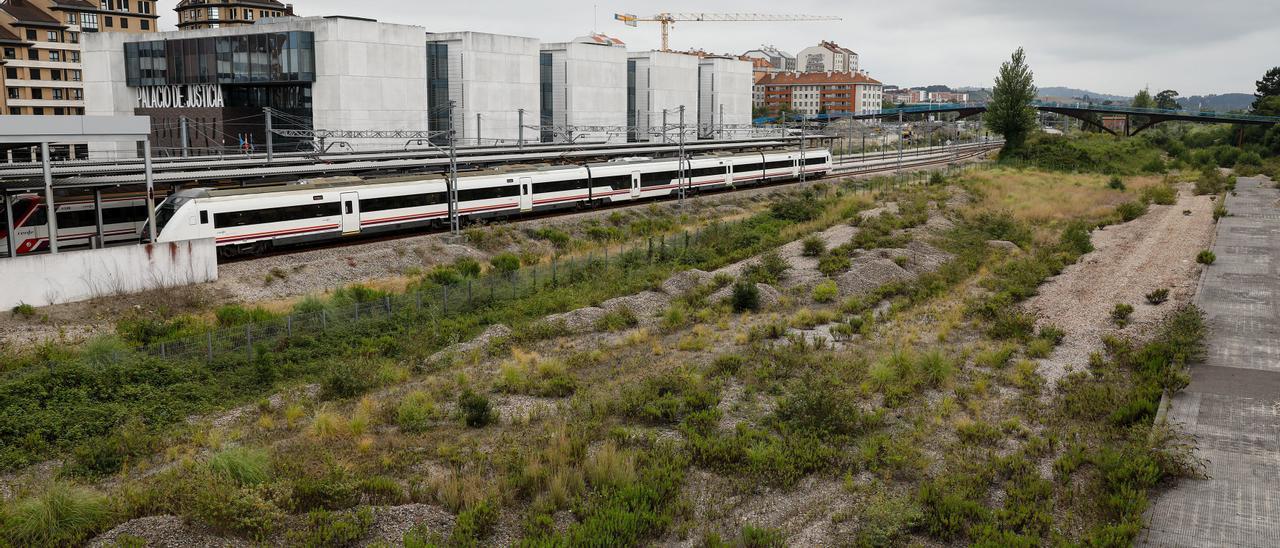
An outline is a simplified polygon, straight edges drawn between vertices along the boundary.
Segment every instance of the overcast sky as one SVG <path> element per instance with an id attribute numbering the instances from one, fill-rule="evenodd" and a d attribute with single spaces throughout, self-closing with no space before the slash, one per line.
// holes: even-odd
<path id="1" fill-rule="evenodd" d="M 1280 0 L 1076 0 L 1069 2 L 1045 0 L 791 0 L 786 2 L 753 0 L 668 0 L 664 2 L 549 0 L 294 0 L 299 15 L 350 15 L 425 27 L 429 31 L 469 30 L 536 37 L 545 41 L 564 41 L 594 29 L 623 39 L 633 51 L 657 48 L 660 34 L 656 23 L 629 28 L 611 18 L 616 11 L 646 16 L 662 11 L 747 12 L 829 15 L 843 17 L 839 22 L 677 23 L 672 32 L 672 48 L 738 53 L 768 43 L 793 54 L 821 39 L 831 40 L 860 53 L 862 68 L 886 84 L 909 86 L 936 84 L 989 87 L 998 66 L 1018 46 L 1025 47 L 1039 86 L 1068 86 L 1128 96 L 1146 85 L 1154 92 L 1171 87 L 1186 95 L 1254 91 L 1254 83 L 1267 69 L 1280 64 Z M 173 0 L 162 3 L 162 28 L 174 29 Z"/>

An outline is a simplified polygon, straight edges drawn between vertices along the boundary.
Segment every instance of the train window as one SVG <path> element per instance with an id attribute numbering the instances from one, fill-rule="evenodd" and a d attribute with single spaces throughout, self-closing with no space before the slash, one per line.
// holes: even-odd
<path id="1" fill-rule="evenodd" d="M 83 209 L 85 210 L 65 211 L 61 211 L 57 213 L 57 221 L 59 229 L 77 227 L 96 226 L 96 218 L 93 209 Z"/>
<path id="2" fill-rule="evenodd" d="M 206 210 L 202 210 L 199 212 L 200 218 L 200 224 L 209 224 L 208 211 Z"/>
<path id="3" fill-rule="evenodd" d="M 438 193 L 429 193 L 373 198 L 362 198 L 360 202 L 361 212 L 367 212 L 428 206 L 447 203 L 446 194 L 442 192 Z"/>
<path id="4" fill-rule="evenodd" d="M 147 215 L 147 207 L 144 205 L 134 205 L 136 206 L 105 208 L 102 210 L 103 223 L 105 225 L 115 224 L 134 223 L 140 222 L 146 219 Z"/>
<path id="5" fill-rule="evenodd" d="M 641 186 L 644 187 L 656 186 L 670 184 L 673 180 L 677 178 L 677 171 L 663 171 L 665 172 L 645 173 L 641 175 Z"/>
<path id="6" fill-rule="evenodd" d="M 826 162 L 826 158 L 821 156 L 815 157 L 805 157 L 805 165 L 811 165 L 822 164 Z"/>
<path id="7" fill-rule="evenodd" d="M 559 192 L 583 189 L 587 188 L 589 182 L 584 179 L 573 179 L 569 180 L 555 181 L 537 183 L 533 185 L 535 193 Z"/>
<path id="8" fill-rule="evenodd" d="M 214 224 L 215 228 L 253 225 L 338 215 L 342 209 L 336 201 L 326 203 L 291 206 L 254 210 L 234 211 L 214 214 Z"/>
<path id="9" fill-rule="evenodd" d="M 717 175 L 722 176 L 726 174 L 726 168 L 722 166 L 716 166 L 718 167 L 698 168 L 692 170 L 691 177 L 701 177 Z"/>
<path id="10" fill-rule="evenodd" d="M 632 179 L 631 175 L 617 175 L 619 176 L 597 177 L 592 179 L 592 186 L 600 187 L 601 186 L 607 186 L 614 190 L 625 190 L 630 188 Z"/>
<path id="11" fill-rule="evenodd" d="M 519 185 L 508 185 L 493 187 L 462 190 L 458 191 L 458 201 L 468 201 L 518 196 L 520 191 Z"/>
<path id="12" fill-rule="evenodd" d="M 749 163 L 735 166 L 735 171 L 738 172 L 753 171 L 757 171 L 762 169 L 762 163 Z"/>
<path id="13" fill-rule="evenodd" d="M 353 202 L 349 200 L 345 202 L 345 213 L 348 214 L 352 214 L 354 213 L 353 206 Z"/>
<path id="14" fill-rule="evenodd" d="M 47 209 L 41 205 L 35 204 L 36 209 L 25 222 L 23 226 L 41 226 L 47 224 Z M 18 219 L 21 220 L 21 215 L 17 215 Z"/>
<path id="15" fill-rule="evenodd" d="M 766 163 L 766 169 L 773 170 L 778 169 L 789 168 L 794 167 L 793 161 L 789 159 L 785 160 L 773 161 Z"/>

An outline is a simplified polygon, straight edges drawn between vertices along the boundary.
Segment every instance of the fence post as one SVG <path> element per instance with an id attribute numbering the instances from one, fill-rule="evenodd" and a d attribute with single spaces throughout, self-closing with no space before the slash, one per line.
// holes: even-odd
<path id="1" fill-rule="evenodd" d="M 161 357 L 163 358 L 167 358 L 166 345 L 164 341 L 161 341 L 160 345 L 160 349 Z"/>
<path id="2" fill-rule="evenodd" d="M 389 293 L 388 295 L 384 295 L 384 307 L 388 316 L 390 316 L 392 311 L 392 307 Z"/>
<path id="3" fill-rule="evenodd" d="M 684 232 L 684 247 L 686 251 L 689 246 L 689 231 L 686 229 Z"/>
<path id="4" fill-rule="evenodd" d="M 322 331 L 327 330 L 327 314 L 326 310 L 322 308 L 321 311 L 321 315 Z"/>
<path id="5" fill-rule="evenodd" d="M 252 323 L 248 323 L 250 324 L 246 324 L 246 342 L 248 358 L 251 362 L 254 356 L 252 334 Z"/>
<path id="6" fill-rule="evenodd" d="M 207 351 L 208 361 L 211 363 L 213 360 L 213 331 L 207 331 L 206 337 Z"/>
<path id="7" fill-rule="evenodd" d="M 472 288 L 472 280 L 468 278 L 467 285 L 467 303 L 469 307 L 472 306 L 472 297 L 473 293 Z"/>
<path id="8" fill-rule="evenodd" d="M 287 337 L 292 338 L 292 314 L 291 314 L 286 317 L 286 327 Z"/>
<path id="9" fill-rule="evenodd" d="M 553 256 L 551 264 L 551 283 L 553 286 L 556 285 L 557 258 Z"/>
<path id="10" fill-rule="evenodd" d="M 647 260 L 652 260 L 653 251 L 652 238 L 651 236 L 647 236 L 647 254 L 646 256 Z"/>
<path id="11" fill-rule="evenodd" d="M 415 310 L 420 312 L 421 308 L 421 291 L 414 291 L 415 301 Z"/>
<path id="12" fill-rule="evenodd" d="M 448 291 L 449 285 L 447 284 L 442 286 L 442 292 L 443 314 L 448 314 Z"/>

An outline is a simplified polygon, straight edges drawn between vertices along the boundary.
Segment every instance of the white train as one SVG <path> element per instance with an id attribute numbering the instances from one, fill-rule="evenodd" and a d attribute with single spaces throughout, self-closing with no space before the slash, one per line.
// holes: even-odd
<path id="1" fill-rule="evenodd" d="M 165 242 L 214 237 L 223 257 L 262 252 L 274 246 L 334 239 L 361 234 L 448 223 L 447 181 L 439 175 L 364 180 L 347 179 L 248 189 L 185 189 L 169 197 L 157 209 L 158 242 Z M 526 212 L 664 197 L 679 192 L 678 159 L 626 159 L 610 162 L 572 166 L 512 166 L 497 170 L 469 173 L 459 177 L 458 212 L 461 219 L 514 216 Z M 831 155 L 826 149 L 804 151 L 785 151 L 698 157 L 686 161 L 687 188 L 695 191 L 796 178 L 802 172 L 819 176 L 832 170 Z"/>
<path id="2" fill-rule="evenodd" d="M 14 247 L 15 254 L 27 254 L 48 249 L 49 241 L 48 212 L 42 195 L 34 194 L 20 194 L 11 196 L 11 203 L 0 208 L 0 254 L 8 254 L 9 232 L 8 214 L 12 210 Z M 142 193 L 103 196 L 102 202 L 103 243 L 137 242 L 147 217 L 146 202 Z M 63 249 L 70 248 L 89 247 L 98 233 L 94 202 L 93 198 L 76 198 L 58 202 L 56 208 L 59 247 Z"/>

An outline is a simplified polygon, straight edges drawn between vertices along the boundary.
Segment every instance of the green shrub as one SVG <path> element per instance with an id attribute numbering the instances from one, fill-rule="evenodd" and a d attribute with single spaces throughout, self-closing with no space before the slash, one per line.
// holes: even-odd
<path id="1" fill-rule="evenodd" d="M 1116 212 L 1122 221 L 1127 222 L 1134 220 L 1143 215 L 1147 212 L 1147 206 L 1139 202 L 1126 202 L 1116 207 Z"/>
<path id="2" fill-rule="evenodd" d="M 210 456 L 207 462 L 208 469 L 215 475 L 240 485 L 254 485 L 263 483 L 270 478 L 270 458 L 266 450 L 237 446 L 222 450 Z"/>
<path id="3" fill-rule="evenodd" d="M 1148 303 L 1152 305 L 1158 305 L 1168 301 L 1169 291 L 1167 288 L 1160 288 L 1146 294 L 1145 298 Z"/>
<path id="4" fill-rule="evenodd" d="M 1111 321 L 1120 327 L 1124 327 L 1129 323 L 1131 314 L 1134 310 L 1133 306 L 1126 303 L 1117 303 L 1114 307 L 1111 313 Z"/>
<path id="5" fill-rule="evenodd" d="M 505 252 L 494 255 L 489 261 L 494 270 L 503 274 L 509 274 L 517 271 L 520 267 L 520 259 L 515 253 Z"/>
<path id="6" fill-rule="evenodd" d="M 1090 229 L 1087 224 L 1081 221 L 1074 221 L 1069 223 L 1064 229 L 1060 238 L 1060 244 L 1064 249 L 1077 255 L 1082 255 L 1093 251 L 1094 248 L 1091 243 Z"/>
<path id="7" fill-rule="evenodd" d="M 1036 338 L 1028 343 L 1025 353 L 1028 358 L 1035 359 L 1040 359 L 1048 357 L 1052 351 L 1053 345 L 1051 341 L 1041 338 Z"/>
<path id="8" fill-rule="evenodd" d="M 825 253 L 826 249 L 825 241 L 820 237 L 816 235 L 809 235 L 802 242 L 802 252 L 804 256 L 813 257 L 818 257 Z"/>
<path id="9" fill-rule="evenodd" d="M 15 546 L 78 546 L 99 530 L 107 525 L 112 514 L 108 498 L 94 491 L 64 482 L 54 482 L 35 495 L 19 499 L 0 509 L 0 540 L 3 544 Z"/>
<path id="10" fill-rule="evenodd" d="M 716 357 L 711 366 L 711 372 L 714 374 L 736 374 L 747 361 L 743 356 L 736 354 L 723 354 Z"/>
<path id="11" fill-rule="evenodd" d="M 532 235 L 536 238 L 543 239 L 551 242 L 556 247 L 560 249 L 564 249 L 568 247 L 572 240 L 571 236 L 566 232 L 557 228 L 551 227 L 543 227 L 532 231 Z"/>
<path id="12" fill-rule="evenodd" d="M 938 186 L 942 185 L 946 183 L 946 178 L 941 172 L 935 171 L 929 176 L 928 184 L 932 186 Z"/>
<path id="13" fill-rule="evenodd" d="M 1006 309 L 998 313 L 987 329 L 987 333 L 990 337 L 1001 340 L 1016 339 L 1026 339 L 1031 335 L 1034 329 L 1035 318 L 1018 310 L 1010 310 Z"/>
<path id="14" fill-rule="evenodd" d="M 1177 196 L 1175 190 L 1170 184 L 1161 183 L 1143 189 L 1142 196 L 1144 201 L 1160 205 L 1175 205 Z"/>
<path id="15" fill-rule="evenodd" d="M 458 400 L 458 407 L 462 414 L 465 424 L 470 427 L 476 428 L 483 427 L 496 420 L 496 413 L 492 408 L 487 397 L 466 387 L 460 394 Z"/>
<path id="16" fill-rule="evenodd" d="M 837 253 L 833 252 L 820 257 L 817 268 L 823 274 L 828 277 L 837 275 L 849 269 L 851 265 L 850 258 L 842 253 Z"/>
<path id="17" fill-rule="evenodd" d="M 1002 369 L 1008 365 L 1014 354 L 1016 347 L 1011 344 L 1006 343 L 994 349 L 987 350 L 979 353 L 975 359 L 975 363 L 979 366 L 995 369 Z"/>
<path id="18" fill-rule="evenodd" d="M 1044 324 L 1039 328 L 1038 335 L 1039 338 L 1049 341 L 1052 346 L 1056 346 L 1062 342 L 1066 334 L 1062 329 L 1052 324 Z"/>
<path id="19" fill-rule="evenodd" d="M 742 527 L 738 545 L 747 548 L 780 548 L 786 545 L 784 536 L 781 530 L 774 528 L 762 528 L 747 524 Z"/>
<path id="20" fill-rule="evenodd" d="M 1123 191 L 1126 190 L 1126 186 L 1123 181 L 1119 176 L 1112 176 L 1108 183 L 1108 188 L 1115 190 Z"/>
<path id="21" fill-rule="evenodd" d="M 396 409 L 396 423 L 402 431 L 409 433 L 421 433 L 427 431 L 437 415 L 437 409 L 430 395 L 426 392 L 420 390 L 411 392 L 402 399 Z"/>
<path id="22" fill-rule="evenodd" d="M 878 492 L 868 500 L 860 517 L 855 544 L 859 546 L 892 546 L 902 544 L 906 534 L 918 525 L 924 516 L 917 504 L 908 497 L 891 497 Z"/>
<path id="23" fill-rule="evenodd" d="M 224 327 L 230 327 L 254 323 L 262 323 L 275 318 L 274 314 L 260 307 L 247 308 L 234 304 L 219 307 L 215 311 L 215 315 L 218 325 Z"/>
<path id="24" fill-rule="evenodd" d="M 307 514 L 304 530 L 291 530 L 286 536 L 291 544 L 305 546 L 353 546 L 368 533 L 374 522 L 372 510 L 368 507 L 362 507 L 352 512 L 332 512 L 325 510 L 314 510 Z"/>
<path id="25" fill-rule="evenodd" d="M 1213 218 L 1215 222 L 1218 222 L 1221 218 L 1230 215 L 1224 203 L 1216 203 L 1213 212 Z"/>
<path id="26" fill-rule="evenodd" d="M 148 432 L 145 425 L 134 419 L 124 425 L 115 429 L 105 436 L 91 438 L 72 449 L 70 462 L 66 463 L 66 470 L 74 475 L 92 478 L 109 475 L 118 471 L 130 460 L 151 454 L 157 446 L 157 438 Z"/>
<path id="27" fill-rule="evenodd" d="M 630 308 L 624 306 L 608 312 L 597 320 L 595 328 L 601 331 L 619 331 L 638 325 L 638 319 Z"/>
<path id="28" fill-rule="evenodd" d="M 36 313 L 35 307 L 29 304 L 21 303 L 11 309 L 12 314 L 16 316 L 22 316 L 27 318 L 34 317 Z"/>
<path id="29" fill-rule="evenodd" d="M 498 516 L 498 511 L 490 501 L 483 501 L 459 512 L 455 525 L 450 537 L 450 544 L 456 546 L 475 546 L 489 536 L 497 522 Z"/>
<path id="30" fill-rule="evenodd" d="M 684 371 L 669 371 L 643 380 L 640 384 L 623 390 L 621 407 L 626 415 L 653 423 L 676 424 L 692 414 L 714 408 L 719 402 L 719 398 L 705 380 L 698 376 Z"/>
<path id="31" fill-rule="evenodd" d="M 457 284 L 462 281 L 463 276 L 453 268 L 449 266 L 440 265 L 433 268 L 426 276 L 427 279 L 436 284 L 444 286 Z"/>
<path id="32" fill-rule="evenodd" d="M 295 480 L 292 487 L 292 502 L 297 509 L 305 511 L 320 509 L 330 510 L 348 508 L 357 504 L 360 498 L 359 483 L 341 466 L 334 464 L 322 472 L 311 472 Z"/>
<path id="33" fill-rule="evenodd" d="M 321 381 L 321 390 L 320 397 L 327 400 L 334 399 L 346 399 L 362 394 L 376 386 L 376 369 L 368 360 L 358 360 L 350 358 L 340 358 L 331 362 Z"/>
<path id="34" fill-rule="evenodd" d="M 815 302 L 824 303 L 832 302 L 838 296 L 839 292 L 838 286 L 833 280 L 827 279 L 815 285 L 812 291 L 812 297 Z"/>
<path id="35" fill-rule="evenodd" d="M 340 288 L 334 292 L 332 301 L 339 306 L 355 304 L 356 303 L 368 303 L 382 300 L 390 294 L 385 291 L 376 289 L 360 284 L 354 284 L 346 287 Z"/>
<path id="36" fill-rule="evenodd" d="M 740 280 L 734 284 L 731 299 L 733 309 L 735 312 L 756 311 L 760 309 L 759 290 L 755 284 L 747 281 Z"/>
<path id="37" fill-rule="evenodd" d="M 453 268 L 461 275 L 468 278 L 475 278 L 479 276 L 481 272 L 481 265 L 477 260 L 471 257 L 463 256 L 454 260 Z"/>
<path id="38" fill-rule="evenodd" d="M 770 208 L 770 214 L 780 220 L 796 222 L 803 222 L 815 219 L 823 211 L 823 202 L 810 195 L 803 195 L 783 199 L 773 203 Z"/>
<path id="39" fill-rule="evenodd" d="M 1216 255 L 1212 251 L 1208 250 L 1203 250 L 1198 253 L 1196 259 L 1197 263 L 1208 265 L 1213 264 L 1216 260 Z"/>
<path id="40" fill-rule="evenodd" d="M 776 252 L 769 252 L 762 255 L 759 260 L 752 263 L 742 270 L 742 278 L 753 282 L 771 284 L 775 284 L 779 282 L 791 266 Z"/>
<path id="41" fill-rule="evenodd" d="M 924 353 L 920 356 L 917 368 L 923 376 L 928 386 L 937 387 L 945 385 L 955 373 L 955 366 L 953 360 L 940 351 L 935 349 Z"/>

